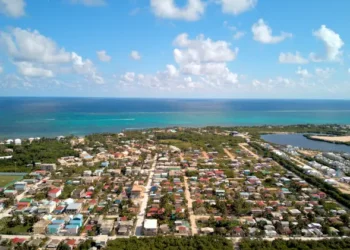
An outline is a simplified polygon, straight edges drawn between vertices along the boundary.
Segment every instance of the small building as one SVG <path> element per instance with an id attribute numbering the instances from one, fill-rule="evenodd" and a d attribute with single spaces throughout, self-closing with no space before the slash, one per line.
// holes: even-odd
<path id="1" fill-rule="evenodd" d="M 20 191 L 25 191 L 27 188 L 27 183 L 25 182 L 18 182 L 14 183 L 15 190 Z"/>
<path id="2" fill-rule="evenodd" d="M 56 164 L 53 164 L 43 163 L 40 165 L 40 169 L 43 170 L 51 172 L 56 170 L 57 166 L 56 168 Z"/>
<path id="3" fill-rule="evenodd" d="M 55 189 L 51 189 L 48 193 L 48 196 L 53 199 L 57 198 L 61 195 L 62 191 L 60 188 L 53 188 Z"/>
<path id="4" fill-rule="evenodd" d="M 76 225 L 68 224 L 70 225 L 66 225 L 65 229 L 66 233 L 66 235 L 77 235 L 79 231 L 79 227 L 80 226 Z"/>
<path id="5" fill-rule="evenodd" d="M 82 207 L 82 203 L 72 203 L 68 205 L 66 209 L 66 213 L 69 214 L 77 214 L 81 211 Z"/>
<path id="6" fill-rule="evenodd" d="M 41 220 L 37 222 L 33 225 L 33 233 L 36 234 L 45 234 L 46 232 L 46 230 L 48 226 L 51 222 L 48 220 Z"/>
<path id="7" fill-rule="evenodd" d="M 113 231 L 115 222 L 113 221 L 115 220 L 102 220 L 100 225 L 100 233 L 103 235 L 111 235 L 109 234 Z"/>
<path id="8" fill-rule="evenodd" d="M 22 143 L 21 139 L 15 139 L 14 141 L 15 145 L 21 145 Z"/>
<path id="9" fill-rule="evenodd" d="M 157 235 L 158 229 L 157 220 L 155 219 L 145 219 L 143 229 L 143 234 L 146 236 L 153 236 Z"/>

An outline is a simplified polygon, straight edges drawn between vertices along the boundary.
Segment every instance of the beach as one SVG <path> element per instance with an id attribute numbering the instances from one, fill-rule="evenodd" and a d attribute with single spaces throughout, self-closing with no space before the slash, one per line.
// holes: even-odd
<path id="1" fill-rule="evenodd" d="M 350 142 L 350 136 L 311 136 L 312 139 L 321 140 L 329 142 L 338 142 L 345 143 Z"/>

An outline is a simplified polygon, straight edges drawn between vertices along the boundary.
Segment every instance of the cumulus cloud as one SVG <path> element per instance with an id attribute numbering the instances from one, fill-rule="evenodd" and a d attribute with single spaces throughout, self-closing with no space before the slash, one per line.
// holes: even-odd
<path id="1" fill-rule="evenodd" d="M 175 61 L 179 66 L 181 73 L 185 75 L 190 75 L 201 78 L 196 81 L 196 84 L 206 84 L 211 86 L 218 87 L 227 84 L 234 84 L 238 83 L 238 75 L 231 72 L 228 68 L 227 63 L 233 61 L 237 57 L 238 49 L 239 48 L 231 49 L 231 44 L 225 41 L 214 41 L 210 38 L 206 38 L 202 35 L 197 36 L 195 39 L 189 39 L 188 34 L 184 33 L 177 36 L 173 42 L 176 47 L 173 52 Z"/>
<path id="2" fill-rule="evenodd" d="M 233 36 L 234 41 L 235 40 L 238 40 L 244 37 L 245 36 L 245 32 L 241 31 L 237 31 Z"/>
<path id="3" fill-rule="evenodd" d="M 25 8 L 26 4 L 24 0 L 0 0 L 0 13 L 12 17 L 17 18 L 25 15 Z"/>
<path id="4" fill-rule="evenodd" d="M 332 30 L 326 27 L 326 25 L 322 25 L 319 29 L 313 32 L 313 35 L 317 38 L 323 42 L 326 49 L 326 60 L 331 61 L 340 61 L 342 56 L 343 52 L 341 49 L 344 45 L 344 43 L 339 34 L 338 34 Z M 322 59 L 318 56 L 313 53 L 311 53 L 310 58 L 314 61 L 322 61 Z"/>
<path id="5" fill-rule="evenodd" d="M 51 70 L 43 68 L 38 67 L 29 62 L 16 62 L 15 64 L 17 67 L 19 73 L 24 76 L 31 77 L 53 77 L 54 75 L 54 74 Z"/>
<path id="6" fill-rule="evenodd" d="M 256 0 L 222 0 L 218 1 L 222 4 L 222 10 L 225 14 L 226 13 L 237 15 L 252 9 L 255 7 L 258 1 Z"/>
<path id="7" fill-rule="evenodd" d="M 196 63 L 216 63 L 232 61 L 236 58 L 238 51 L 238 47 L 233 50 L 230 47 L 230 43 L 223 41 L 213 41 L 209 38 L 206 38 L 202 35 L 195 38 L 197 39 L 191 40 L 188 38 L 188 34 L 184 33 L 178 36 L 174 41 L 174 45 L 180 47 L 175 49 L 174 52 L 175 61 L 179 64 Z"/>
<path id="8" fill-rule="evenodd" d="M 132 51 L 130 54 L 130 57 L 134 60 L 141 60 L 141 56 L 138 51 L 134 51 L 136 50 Z"/>
<path id="9" fill-rule="evenodd" d="M 179 75 L 179 73 L 177 69 L 174 65 L 167 65 L 166 68 L 167 68 L 167 72 L 170 78 L 171 77 L 175 77 Z"/>
<path id="10" fill-rule="evenodd" d="M 11 29 L 9 33 L 3 32 L 0 33 L 0 38 L 3 45 L 5 46 L 8 53 L 14 60 L 21 61 L 29 61 L 41 63 L 66 63 L 70 61 L 71 57 L 70 53 L 66 51 L 62 48 L 59 48 L 55 42 L 50 38 L 46 37 L 42 35 L 36 30 L 32 31 L 19 28 Z"/>
<path id="11" fill-rule="evenodd" d="M 205 8 L 205 4 L 200 0 L 187 0 L 187 4 L 185 7 L 181 8 L 177 6 L 174 0 L 151 0 L 151 6 L 153 13 L 157 16 L 162 18 L 173 19 L 179 19 L 189 21 L 195 21 L 199 19 L 204 14 Z"/>
<path id="12" fill-rule="evenodd" d="M 74 52 L 72 52 L 72 58 L 73 70 L 77 73 L 85 76 L 92 80 L 96 83 L 98 84 L 102 84 L 104 83 L 104 79 L 100 76 L 97 73 L 97 71 L 92 61 L 88 59 L 84 60 L 83 59 L 83 58 Z"/>
<path id="13" fill-rule="evenodd" d="M 70 0 L 72 4 L 80 4 L 90 7 L 98 6 L 102 6 L 106 5 L 106 4 L 105 0 Z"/>
<path id="14" fill-rule="evenodd" d="M 276 36 L 275 37 L 272 33 L 272 29 L 265 23 L 263 19 L 259 19 L 257 23 L 253 24 L 252 28 L 253 38 L 256 41 L 266 44 L 274 44 L 279 43 L 283 41 L 288 38 L 289 38 L 293 37 L 291 33 L 281 32 L 281 34 Z"/>
<path id="15" fill-rule="evenodd" d="M 99 84 L 103 83 L 103 78 L 97 74 L 97 71 L 93 63 L 88 59 L 84 59 L 75 52 L 69 52 L 64 49 L 59 47 L 52 39 L 41 34 L 36 30 L 32 31 L 19 28 L 14 28 L 7 32 L 0 32 L 0 41 L 2 46 L 8 54 L 11 60 L 17 68 L 18 72 L 23 75 L 29 77 L 53 77 L 56 72 L 60 73 L 67 70 L 62 70 L 68 68 L 68 71 L 78 74 L 83 75 L 94 82 Z"/>
<path id="16" fill-rule="evenodd" d="M 111 56 L 109 56 L 105 50 L 100 50 L 102 51 L 98 51 L 96 52 L 98 57 L 100 61 L 104 62 L 108 62 L 111 61 Z"/>
<path id="17" fill-rule="evenodd" d="M 308 78 L 312 77 L 312 74 L 309 73 L 307 69 L 304 69 L 300 67 L 299 66 L 296 72 L 296 74 L 303 78 Z"/>
<path id="18" fill-rule="evenodd" d="M 326 79 L 330 78 L 335 71 L 333 68 L 332 68 L 326 67 L 328 68 L 316 68 L 315 71 L 315 75 L 322 79 Z"/>
<path id="19" fill-rule="evenodd" d="M 298 51 L 294 54 L 289 52 L 287 53 L 280 53 L 279 58 L 279 62 L 285 64 L 307 64 L 308 62 L 308 60 L 307 59 L 302 57 L 300 53 Z"/>

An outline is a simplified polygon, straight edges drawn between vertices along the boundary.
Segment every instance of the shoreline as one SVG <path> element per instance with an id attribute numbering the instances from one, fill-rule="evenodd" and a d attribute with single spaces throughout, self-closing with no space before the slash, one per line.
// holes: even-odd
<path id="1" fill-rule="evenodd" d="M 333 144 L 338 144 L 343 145 L 350 146 L 350 136 L 338 136 L 320 135 L 321 136 L 316 135 L 304 134 L 304 138 L 305 137 L 310 140 L 319 141 L 328 143 Z M 339 138 L 348 138 L 348 141 L 338 140 L 336 139 Z M 333 137 L 336 140 L 329 139 Z"/>

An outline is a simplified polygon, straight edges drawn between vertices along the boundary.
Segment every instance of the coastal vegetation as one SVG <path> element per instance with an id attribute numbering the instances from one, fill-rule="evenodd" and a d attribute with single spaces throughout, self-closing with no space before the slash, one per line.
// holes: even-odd
<path id="1" fill-rule="evenodd" d="M 271 158 L 285 168 L 298 176 L 303 179 L 310 184 L 318 188 L 334 199 L 345 207 L 350 208 L 350 194 L 345 194 L 341 192 L 336 188 L 329 184 L 324 182 L 325 181 L 317 177 L 308 175 L 304 173 L 303 169 L 299 167 L 295 164 L 288 160 L 266 149 L 257 143 L 250 143 L 251 146 L 257 150 L 258 154 L 262 155 L 265 157 Z"/>
<path id="2" fill-rule="evenodd" d="M 107 250 L 112 250 L 154 250 L 158 249 L 167 250 L 173 249 L 182 250 L 218 250 L 216 249 L 225 250 L 232 250 L 233 246 L 232 242 L 228 240 L 223 237 L 215 236 L 205 236 L 181 237 L 173 237 L 171 236 L 167 237 L 157 236 L 158 237 L 135 238 L 137 237 L 126 238 L 113 240 L 108 242 Z"/>
<path id="3" fill-rule="evenodd" d="M 77 154 L 71 147 L 68 138 L 60 140 L 50 138 L 41 138 L 40 140 L 29 143 L 28 140 L 20 145 L 13 145 L 13 144 L 1 146 L 0 152 L 7 148 L 12 149 L 13 151 L 11 159 L 0 160 L 0 172 L 26 172 L 30 171 L 34 166 L 35 168 L 35 163 L 41 162 L 42 163 L 56 163 L 57 159 L 64 156 L 77 156 Z M 30 164 L 32 166 L 26 166 Z"/>
<path id="4" fill-rule="evenodd" d="M 340 249 L 350 249 L 350 238 L 345 238 L 343 239 L 331 239 L 312 241 L 313 240 L 308 241 L 292 240 L 294 239 L 287 240 L 283 240 L 279 239 L 272 241 L 255 240 L 245 239 L 242 240 L 239 245 L 240 250 L 249 250 L 253 249 L 268 250 L 300 250 L 298 249 L 306 250 L 317 249 L 317 250 Z"/>

